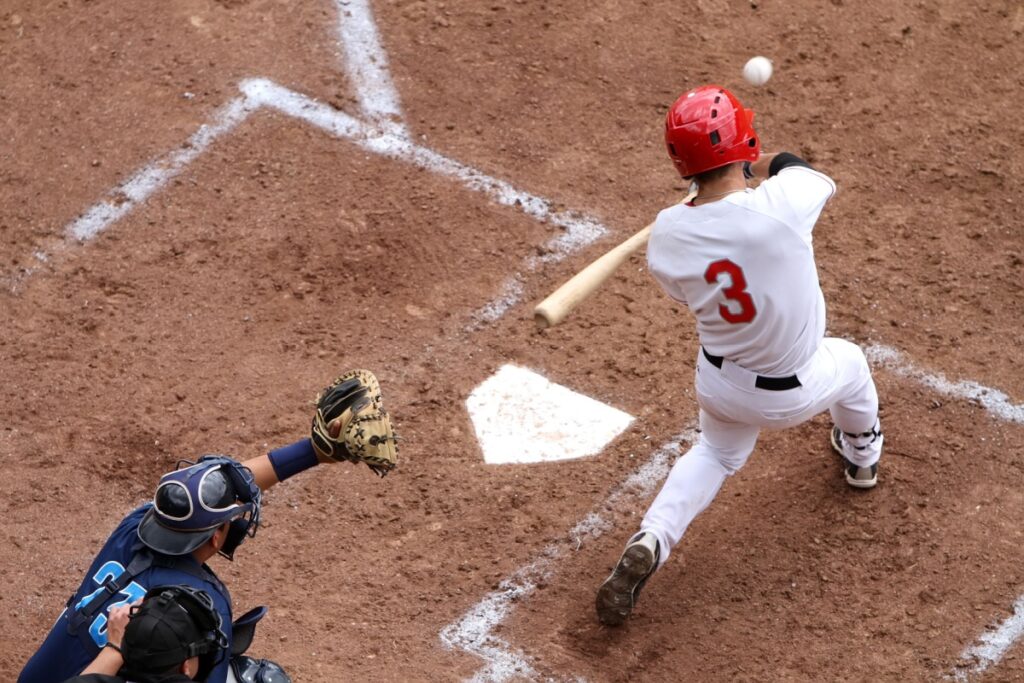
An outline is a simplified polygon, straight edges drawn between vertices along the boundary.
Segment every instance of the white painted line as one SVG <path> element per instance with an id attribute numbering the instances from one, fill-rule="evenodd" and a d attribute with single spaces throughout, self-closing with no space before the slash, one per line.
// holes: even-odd
<path id="1" fill-rule="evenodd" d="M 80 241 L 90 240 L 129 212 L 153 193 L 164 185 L 197 157 L 218 137 L 234 128 L 252 112 L 252 108 L 244 98 L 236 98 L 214 114 L 212 123 L 203 125 L 190 137 L 185 146 L 168 153 L 147 165 L 111 191 L 111 198 L 95 204 L 65 229 L 67 237 Z"/>
<path id="2" fill-rule="evenodd" d="M 497 321 L 511 308 L 522 299 L 524 292 L 523 277 L 517 273 L 507 279 L 502 285 L 499 293 L 493 298 L 472 314 L 471 318 L 474 322 L 470 327 L 477 327 Z"/>
<path id="3" fill-rule="evenodd" d="M 1005 393 L 973 381 L 951 380 L 940 373 L 930 373 L 915 365 L 896 349 L 876 343 L 864 349 L 869 361 L 890 371 L 899 376 L 911 379 L 939 393 L 956 398 L 977 402 L 996 418 L 1024 425 L 1024 405 L 1013 404 Z M 992 665 L 998 663 L 1007 651 L 1024 633 L 1024 594 L 1014 602 L 1014 613 L 996 627 L 981 634 L 975 642 L 963 651 L 952 675 L 955 680 L 967 681 L 981 674 Z"/>
<path id="4" fill-rule="evenodd" d="M 216 139 L 234 128 L 252 113 L 253 107 L 243 96 L 234 99 L 214 113 L 211 123 L 204 124 L 180 147 L 154 160 L 108 192 L 108 197 L 96 203 L 65 227 L 63 241 L 52 238 L 45 248 L 35 249 L 31 256 L 36 264 L 23 267 L 6 278 L 12 291 L 16 291 L 19 285 L 58 255 L 67 251 L 70 246 L 91 240 L 127 214 L 177 175 L 196 158 Z"/>
<path id="5" fill-rule="evenodd" d="M 557 254 L 563 255 L 580 248 L 606 233 L 607 229 L 596 220 L 580 213 L 554 211 L 549 200 L 517 189 L 507 183 L 417 144 L 406 138 L 382 131 L 323 103 L 286 88 L 266 79 L 246 79 L 240 86 L 247 96 L 260 103 L 321 128 L 335 136 L 350 139 L 359 146 L 389 158 L 409 162 L 422 168 L 457 180 L 469 189 L 481 192 L 498 204 L 517 208 L 539 221 L 552 223 L 565 231 L 547 244 L 543 250 L 547 252 L 544 257 L 532 257 L 530 263 L 559 261 Z"/>
<path id="6" fill-rule="evenodd" d="M 248 79 L 239 85 L 249 99 L 320 128 L 336 137 L 348 139 L 363 148 L 386 157 L 412 163 L 422 168 L 457 180 L 469 189 L 483 193 L 497 204 L 517 208 L 538 221 L 556 226 L 560 231 L 541 248 L 542 256 L 531 255 L 524 259 L 520 270 L 532 271 L 542 264 L 556 262 L 592 243 L 610 231 L 595 218 L 573 211 L 555 211 L 549 200 L 517 189 L 509 184 L 417 144 L 403 136 L 390 133 L 363 122 L 328 105 L 286 88 L 266 79 Z M 516 272 L 503 286 L 497 297 L 483 306 L 474 316 L 478 323 L 494 322 L 523 297 L 522 276 Z"/>
<path id="7" fill-rule="evenodd" d="M 636 505 L 653 494 L 655 489 L 666 477 L 674 461 L 680 454 L 682 444 L 696 440 L 694 429 L 688 429 L 662 446 L 639 468 L 621 484 L 596 508 L 570 529 L 565 539 L 545 547 L 537 558 L 519 569 L 500 583 L 497 590 L 488 594 L 457 621 L 445 627 L 439 636 L 446 647 L 462 649 L 484 659 L 484 665 L 470 681 L 498 683 L 515 679 L 531 680 L 538 676 L 527 656 L 493 633 L 494 629 L 508 617 L 514 609 L 534 592 L 538 583 L 549 580 L 555 574 L 558 562 L 571 551 L 578 550 L 584 541 L 596 539 L 612 527 L 610 516 Z"/>
<path id="8" fill-rule="evenodd" d="M 403 118 L 398 93 L 392 81 L 386 52 L 383 48 L 368 0 L 337 0 L 339 42 L 345 53 L 345 69 L 353 84 L 363 114 L 390 133 L 404 137 L 408 136 L 407 130 L 401 122 Z"/>
<path id="9" fill-rule="evenodd" d="M 487 464 L 552 462 L 579 458 L 597 454 L 631 424 L 634 418 L 624 412 L 555 383 L 533 371 L 513 365 L 504 365 L 469 394 L 466 406 Z"/>
<path id="10" fill-rule="evenodd" d="M 1008 421 L 1024 425 L 1024 405 L 1011 403 L 1008 396 L 1001 391 L 985 386 L 973 381 L 950 380 L 940 373 L 930 373 L 916 366 L 897 350 L 887 346 L 874 344 L 865 348 L 866 357 L 874 364 L 882 366 L 898 375 L 912 379 L 944 395 L 977 402 L 996 417 Z"/>
<path id="11" fill-rule="evenodd" d="M 1020 596 L 1013 605 L 1014 613 L 996 627 L 983 633 L 974 644 L 966 648 L 961 655 L 960 660 L 954 671 L 953 678 L 958 681 L 967 681 L 982 673 L 992 665 L 998 663 L 1013 644 L 1024 632 L 1024 596 Z"/>
<path id="12" fill-rule="evenodd" d="M 531 255 L 524 259 L 521 269 L 531 271 L 543 263 L 556 262 L 608 233 L 608 229 L 595 219 L 576 212 L 554 210 L 549 200 L 518 190 L 511 185 L 414 143 L 403 137 L 362 121 L 315 100 L 265 79 L 248 79 L 239 84 L 244 97 L 235 99 L 215 114 L 212 123 L 203 125 L 181 149 L 177 149 L 148 164 L 110 192 L 110 198 L 98 202 L 64 229 L 67 240 L 83 242 L 93 238 L 123 217 L 177 175 L 218 137 L 231 130 L 257 109 L 266 106 L 321 128 L 336 137 L 350 140 L 364 149 L 398 160 L 410 162 L 430 171 L 456 179 L 469 189 L 482 192 L 497 204 L 517 208 L 536 220 L 557 226 L 561 231 L 541 248 L 544 256 Z M 477 324 L 494 322 L 521 300 L 523 294 L 522 277 L 517 273 L 506 282 L 498 296 L 478 310 L 473 317 Z M 56 253 L 65 249 L 66 245 L 58 244 L 49 250 L 36 250 L 33 256 L 38 265 L 22 268 L 20 274 L 10 278 L 15 285 L 33 274 Z"/>

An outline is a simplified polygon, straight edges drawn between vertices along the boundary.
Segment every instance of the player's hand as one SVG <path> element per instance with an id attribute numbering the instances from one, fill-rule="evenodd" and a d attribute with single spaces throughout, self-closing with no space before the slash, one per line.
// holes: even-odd
<path id="1" fill-rule="evenodd" d="M 130 617 L 130 610 L 132 606 L 141 604 L 141 599 L 130 605 L 125 605 L 112 608 L 108 613 L 107 634 L 108 642 L 118 648 L 122 647 L 123 636 Z"/>

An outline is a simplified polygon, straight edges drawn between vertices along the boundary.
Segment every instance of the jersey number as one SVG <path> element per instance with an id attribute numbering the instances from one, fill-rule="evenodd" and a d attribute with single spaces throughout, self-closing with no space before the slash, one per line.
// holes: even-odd
<path id="1" fill-rule="evenodd" d="M 147 590 L 133 580 L 119 594 L 125 598 L 112 603 L 96 616 L 90 625 L 89 632 L 97 647 L 103 648 L 107 642 L 106 626 L 108 621 L 106 613 L 113 608 L 131 604 L 143 598 Z M 76 609 L 88 603 L 104 591 L 103 585 L 108 581 L 115 581 L 126 569 L 117 561 L 109 561 L 102 565 L 93 577 L 93 581 L 101 587 L 81 600 L 74 608 Z"/>
<path id="2" fill-rule="evenodd" d="M 757 312 L 753 301 L 750 295 L 746 290 L 747 284 L 742 269 L 728 258 L 710 263 L 704 274 L 705 279 L 708 284 L 714 284 L 718 282 L 723 274 L 729 275 L 730 285 L 722 290 L 725 298 L 738 304 L 738 311 L 723 304 L 719 306 L 719 313 L 726 322 L 733 324 L 748 323 L 753 320 Z"/>

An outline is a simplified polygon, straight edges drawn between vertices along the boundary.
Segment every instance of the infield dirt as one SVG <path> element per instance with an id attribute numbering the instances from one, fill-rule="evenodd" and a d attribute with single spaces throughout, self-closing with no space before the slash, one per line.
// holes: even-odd
<path id="1" fill-rule="evenodd" d="M 923 368 L 998 388 L 1023 403 L 1024 237 L 1020 149 L 1024 11 L 1019 2 L 701 0 L 682 2 L 397 1 L 371 4 L 409 128 L 419 143 L 571 209 L 599 217 L 614 233 L 583 251 L 524 277 L 524 299 L 493 324 L 474 325 L 473 313 L 558 230 L 414 166 L 375 155 L 283 115 L 262 110 L 213 145 L 165 188 L 99 236 L 0 293 L 2 366 L 0 624 L 0 678 L 12 681 L 64 605 L 105 537 L 179 459 L 214 452 L 247 458 L 304 436 L 315 391 L 341 370 L 364 366 L 376 371 L 403 439 L 401 468 L 382 482 L 364 468 L 320 468 L 277 486 L 267 495 L 263 526 L 230 563 L 213 560 L 241 612 L 258 603 L 271 605 L 253 652 L 278 661 L 299 681 L 465 679 L 482 667 L 477 656 L 444 648 L 437 634 L 595 507 L 654 450 L 697 418 L 691 378 L 697 345 L 691 316 L 660 294 L 639 254 L 561 326 L 538 333 L 531 306 L 589 261 L 642 226 L 685 192 L 661 146 L 662 116 L 678 93 L 707 81 L 729 86 L 753 110 L 766 149 L 798 152 L 837 180 L 840 190 L 816 228 L 815 245 L 833 335 L 894 346 Z M 827 419 L 762 437 L 754 456 L 692 527 L 668 565 L 651 580 L 631 621 L 614 632 L 596 624 L 592 599 L 647 504 L 612 512 L 613 530 L 572 552 L 495 634 L 528 656 L 539 675 L 558 680 L 935 680 L 949 671 L 980 631 L 1008 615 L 1023 586 L 1024 428 L 997 421 L 976 403 L 948 399 L 879 369 L 887 450 L 877 490 L 848 491 L 828 447 Z M 337 4 L 323 0 L 49 1 L 0 3 L 0 253 L 4 274 L 17 274 L 78 215 L 142 165 L 181 144 L 250 77 L 266 77 L 347 112 L 357 107 L 336 41 Z M 631 428 L 597 457 L 546 465 L 484 466 L 463 401 L 475 386 L 510 361 L 638 417 Z M 755 53 L 774 60 L 774 79 L 758 90 L 741 81 L 742 64 Z M 1024 679 L 1018 646 L 985 679 Z"/>

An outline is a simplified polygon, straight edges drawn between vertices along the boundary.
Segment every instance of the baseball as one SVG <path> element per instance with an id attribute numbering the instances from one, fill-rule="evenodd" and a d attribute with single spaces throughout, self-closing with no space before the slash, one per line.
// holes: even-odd
<path id="1" fill-rule="evenodd" d="M 755 86 L 760 86 L 766 83 L 772 75 L 772 64 L 770 60 L 762 56 L 756 56 L 747 61 L 743 69 L 743 76 L 747 82 Z"/>

